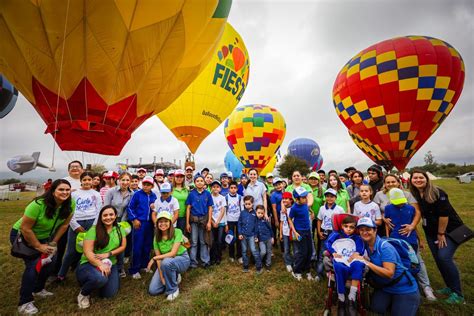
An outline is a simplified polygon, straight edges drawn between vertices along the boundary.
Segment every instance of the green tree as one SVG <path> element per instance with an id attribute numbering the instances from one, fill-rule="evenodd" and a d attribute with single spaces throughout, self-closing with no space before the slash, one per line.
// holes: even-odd
<path id="1" fill-rule="evenodd" d="M 305 161 L 296 157 L 288 155 L 284 155 L 284 162 L 282 163 L 277 167 L 280 175 L 281 176 L 285 178 L 291 178 L 292 174 L 295 170 L 299 170 L 303 176 L 310 172 L 310 169 Z"/>
<path id="2" fill-rule="evenodd" d="M 21 180 L 19 179 L 13 178 L 9 178 L 11 179 L 7 179 L 0 181 L 0 184 L 4 185 L 17 183 L 21 183 Z"/>
<path id="3" fill-rule="evenodd" d="M 435 163 L 434 156 L 432 152 L 433 151 L 428 151 L 425 155 L 424 160 L 426 165 L 433 165 Z"/>
<path id="4" fill-rule="evenodd" d="M 91 165 L 90 171 L 92 171 L 94 173 L 100 174 L 105 171 L 107 170 L 105 166 L 101 164 L 95 164 Z"/>

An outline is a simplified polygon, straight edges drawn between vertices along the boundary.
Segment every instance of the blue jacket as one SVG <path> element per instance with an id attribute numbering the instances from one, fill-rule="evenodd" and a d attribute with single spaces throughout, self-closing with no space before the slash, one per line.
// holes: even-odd
<path id="1" fill-rule="evenodd" d="M 239 234 L 244 236 L 245 237 L 256 237 L 258 232 L 257 223 L 258 218 L 257 218 L 255 210 L 249 211 L 245 209 L 241 211 L 238 223 L 238 230 Z"/>
<path id="2" fill-rule="evenodd" d="M 147 221 L 151 220 L 150 216 L 152 211 L 151 212 L 150 206 L 157 198 L 156 194 L 150 191 L 150 194 L 146 194 L 143 190 L 139 190 L 134 193 L 130 201 L 128 208 L 128 219 L 131 221 L 137 219 L 141 221 Z"/>
<path id="3" fill-rule="evenodd" d="M 257 219 L 257 232 L 258 240 L 263 242 L 268 240 L 272 238 L 273 236 L 273 231 L 272 231 L 270 223 L 264 218 L 260 219 Z"/>
<path id="4" fill-rule="evenodd" d="M 337 240 L 343 238 L 348 238 L 353 239 L 356 245 L 356 252 L 357 252 L 361 255 L 363 255 L 365 251 L 365 245 L 361 237 L 357 234 L 347 235 L 343 232 L 339 232 L 333 231 L 329 236 L 326 242 L 326 247 L 328 251 L 332 254 L 336 251 L 332 248 L 332 244 Z"/>

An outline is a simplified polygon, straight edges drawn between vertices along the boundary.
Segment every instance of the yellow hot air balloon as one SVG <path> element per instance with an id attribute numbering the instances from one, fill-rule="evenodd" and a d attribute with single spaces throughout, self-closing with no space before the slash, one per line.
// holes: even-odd
<path id="1" fill-rule="evenodd" d="M 98 153 L 117 155 L 136 128 L 148 118 L 164 109 L 174 101 L 207 65 L 223 32 L 232 1 L 228 0 L 134 1 L 124 0 L 52 0 L 48 1 L 30 0 L 2 0 L 0 4 L 0 70 L 33 105 L 47 125 L 47 132 L 51 133 L 62 150 L 79 150 Z"/>
<path id="2" fill-rule="evenodd" d="M 194 154 L 203 140 L 225 120 L 239 102 L 248 84 L 249 72 L 249 56 L 243 40 L 233 27 L 227 22 L 223 35 L 211 60 L 205 69 L 169 107 L 157 115 L 179 140 L 183 141 Z"/>
<path id="3" fill-rule="evenodd" d="M 275 155 L 268 163 L 261 172 L 260 174 L 263 176 L 267 176 L 265 175 L 269 173 L 273 173 L 273 172 L 277 163 L 277 155 Z"/>

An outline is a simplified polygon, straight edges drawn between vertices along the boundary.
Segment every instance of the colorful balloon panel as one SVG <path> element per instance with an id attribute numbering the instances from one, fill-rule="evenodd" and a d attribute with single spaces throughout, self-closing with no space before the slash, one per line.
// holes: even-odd
<path id="1" fill-rule="evenodd" d="M 290 155 L 306 161 L 308 167 L 313 166 L 317 161 L 320 154 L 320 148 L 318 144 L 314 140 L 306 138 L 297 138 L 290 142 L 288 146 L 288 155 Z"/>
<path id="2" fill-rule="evenodd" d="M 264 105 L 248 105 L 242 106 L 235 109 L 226 121 L 224 127 L 224 133 L 230 148 L 246 169 L 254 168 L 261 172 L 263 169 L 275 155 L 282 143 L 286 132 L 286 124 L 284 118 L 275 108 Z"/>
<path id="3" fill-rule="evenodd" d="M 241 162 L 240 161 L 234 154 L 231 150 L 228 150 L 224 158 L 224 163 L 226 170 L 232 172 L 233 178 L 240 178 L 241 175 L 244 168 Z"/>
<path id="4" fill-rule="evenodd" d="M 402 171 L 416 152 L 438 128 L 454 107 L 462 91 L 465 74 L 464 62 L 456 49 L 442 40 L 425 36 L 406 36 L 383 41 L 363 50 L 346 63 L 336 78 L 333 89 L 333 103 L 338 115 L 348 129 L 357 146 L 373 160 L 387 165 L 387 161 Z"/>
<path id="5" fill-rule="evenodd" d="M 18 96 L 18 91 L 4 76 L 0 74 L 0 118 L 4 118 L 14 107 L 16 103 Z"/>
<path id="6" fill-rule="evenodd" d="M 265 176 L 269 173 L 273 173 L 274 170 L 278 161 L 277 158 L 276 154 L 268 163 L 261 172 L 261 176 Z"/>
<path id="7" fill-rule="evenodd" d="M 46 132 L 51 133 L 62 150 L 78 150 L 117 156 L 133 131 L 151 116 L 163 110 L 174 101 L 207 65 L 222 34 L 231 5 L 231 0 L 136 1 L 91 0 L 51 1 L 5 0 L 0 7 L 0 36 L 2 43 L 0 54 L 0 69 L 33 105 L 47 126 Z"/>
<path id="8" fill-rule="evenodd" d="M 203 140 L 225 120 L 240 101 L 248 84 L 249 72 L 249 56 L 243 40 L 233 27 L 227 23 L 222 37 L 209 63 L 203 71 L 169 107 L 157 115 L 160 119 L 172 132 L 176 137 L 187 145 L 191 152 L 195 153 Z"/>

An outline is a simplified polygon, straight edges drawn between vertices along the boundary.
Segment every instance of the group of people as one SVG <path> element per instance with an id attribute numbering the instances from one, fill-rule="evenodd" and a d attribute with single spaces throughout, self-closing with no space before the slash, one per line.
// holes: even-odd
<path id="1" fill-rule="evenodd" d="M 304 274 L 309 281 L 325 278 L 325 258 L 332 260 L 337 283 L 339 315 L 356 315 L 356 297 L 364 271 L 368 268 L 370 279 L 376 284 L 371 309 L 379 313 L 390 311 L 395 315 L 415 315 L 420 303 L 419 289 L 431 300 L 436 300 L 419 250 L 423 247 L 415 228 L 421 220 L 428 245 L 447 287 L 438 293 L 448 296 L 447 303 L 459 304 L 464 301 L 459 274 L 453 256 L 458 246 L 448 235 L 463 223 L 449 202 L 447 194 L 432 184 L 424 170 L 413 171 L 409 183 L 410 192 L 403 190 L 401 178 L 393 174 L 384 174 L 377 164 L 367 170 L 368 182 L 362 172 L 350 167 L 340 176 L 334 169 L 327 173 L 322 170 L 305 175 L 296 169 L 288 181 L 268 174 L 261 181 L 257 170 L 251 169 L 237 180 L 230 173 L 222 173 L 216 180 L 206 167 L 197 173 L 191 166 L 166 173 L 159 168 L 151 177 L 143 167 L 133 174 L 108 171 L 99 175 L 84 170 L 80 161 L 73 161 L 68 166 L 69 176 L 52 182 L 49 188 L 26 207 L 24 214 L 13 226 L 10 237 L 12 244 L 21 238 L 37 252 L 36 256 L 24 258 L 25 268 L 21 283 L 18 311 L 22 314 L 33 314 L 38 312 L 33 299 L 54 295 L 44 288 L 48 277 L 53 276 L 57 283 L 64 281 L 70 268 L 74 268 L 81 288 L 76 299 L 80 309 L 90 307 L 90 295 L 96 290 L 102 297 L 114 297 L 119 290 L 120 278 L 141 279 L 143 273 L 154 273 L 148 288 L 150 295 L 166 294 L 168 301 L 179 297 L 179 284 L 186 269 L 220 264 L 226 247 L 230 261 L 242 264 L 242 271 L 248 273 L 254 260 L 257 275 L 272 268 L 273 249 L 280 247 L 286 270 L 299 282 Z M 404 269 L 399 252 L 382 238 L 388 236 L 406 241 L 418 255 L 421 271 L 414 275 Z M 343 239 L 354 240 L 354 248 L 348 253 L 341 254 L 337 245 Z M 335 214 L 353 214 L 343 220 L 341 230 L 333 230 L 332 220 Z M 349 278 L 352 283 L 346 300 L 345 283 Z M 340 262 L 343 256 L 347 256 L 345 264 Z"/>

